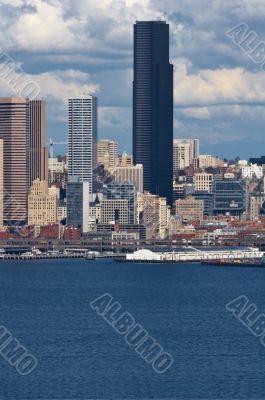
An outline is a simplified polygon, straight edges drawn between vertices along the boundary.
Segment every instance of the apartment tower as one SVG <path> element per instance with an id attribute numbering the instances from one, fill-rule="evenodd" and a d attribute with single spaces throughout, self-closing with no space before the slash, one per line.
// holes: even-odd
<path id="1" fill-rule="evenodd" d="M 88 95 L 70 99 L 69 98 L 68 107 L 68 160 L 69 176 L 78 178 L 80 182 L 89 182 L 89 187 L 90 193 L 93 193 L 93 178 L 97 163 L 97 98 L 93 96 Z"/>

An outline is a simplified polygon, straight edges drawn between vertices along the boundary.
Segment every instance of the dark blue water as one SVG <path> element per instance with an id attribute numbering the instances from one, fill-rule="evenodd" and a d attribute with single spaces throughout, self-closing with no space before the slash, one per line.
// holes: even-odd
<path id="1" fill-rule="evenodd" d="M 21 376 L 0 356 L 0 399 L 21 399 L 25 400 L 50 399 L 183 399 L 265 399 L 265 349 L 256 338 L 225 309 L 226 303 L 243 294 L 256 304 L 261 313 L 265 311 L 265 270 L 259 269 L 204 267 L 197 265 L 171 265 L 167 264 L 153 265 L 122 264 L 105 261 L 53 261 L 0 263 L 0 324 L 5 326 L 38 358 L 38 366 L 29 376 Z M 167 373 L 159 375 L 138 356 L 111 327 L 90 308 L 89 302 L 105 292 L 109 292 L 175 358 L 175 363 Z"/>

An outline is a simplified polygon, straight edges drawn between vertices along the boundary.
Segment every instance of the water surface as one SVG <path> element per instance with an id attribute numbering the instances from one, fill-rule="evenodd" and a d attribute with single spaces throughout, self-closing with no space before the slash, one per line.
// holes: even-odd
<path id="1" fill-rule="evenodd" d="M 0 356 L 0 399 L 38 400 L 95 399 L 182 399 L 265 399 L 265 349 L 256 338 L 225 309 L 226 303 L 243 294 L 256 304 L 260 312 L 265 312 L 265 270 L 259 269 L 207 267 L 196 264 L 173 265 L 167 264 L 122 264 L 109 261 L 60 260 L 54 261 L 36 261 L 0 262 L 0 325 L 6 326 L 38 360 L 38 367 L 28 376 L 21 376 Z M 107 292 L 111 294 L 174 358 L 175 362 L 169 371 L 161 375 L 154 372 L 124 341 L 111 327 L 89 307 L 90 301 Z"/>

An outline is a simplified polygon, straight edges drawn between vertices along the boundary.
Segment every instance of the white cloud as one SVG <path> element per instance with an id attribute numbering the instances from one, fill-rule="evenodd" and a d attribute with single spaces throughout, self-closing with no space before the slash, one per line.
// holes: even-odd
<path id="1" fill-rule="evenodd" d="M 90 75 L 79 71 L 71 70 L 67 70 L 63 72 L 61 71 L 46 72 L 32 77 L 40 86 L 41 92 L 40 96 L 43 98 L 53 98 L 58 100 L 64 102 L 69 98 L 80 95 L 85 94 L 96 94 L 99 89 L 98 86 L 91 82 Z"/>
<path id="2" fill-rule="evenodd" d="M 31 71 L 32 77 L 40 84 L 42 97 L 48 100 L 48 121 L 66 122 L 66 98 L 84 93 L 95 93 L 99 96 L 100 112 L 99 126 L 105 136 L 115 136 L 125 143 L 130 143 L 132 124 L 132 84 L 133 24 L 136 19 L 149 20 L 161 17 L 170 21 L 171 37 L 171 52 L 175 66 L 175 102 L 176 112 L 174 126 L 177 134 L 188 136 L 195 136 L 199 135 L 207 141 L 210 136 L 214 142 L 237 139 L 241 134 L 244 138 L 244 130 L 255 125 L 257 120 L 264 121 L 265 86 L 264 73 L 256 70 L 256 66 L 226 38 L 225 32 L 240 22 L 246 22 L 263 39 L 262 24 L 265 14 L 264 0 L 177 0 L 100 0 L 0 0 L 0 46 L 11 53 L 27 72 Z M 10 90 L 0 80 L 0 88 L 2 95 L 11 95 Z M 237 133 L 242 125 L 242 133 Z"/>
<path id="3" fill-rule="evenodd" d="M 211 115 L 209 109 L 206 107 L 196 107 L 198 108 L 193 107 L 191 108 L 186 108 L 182 110 L 181 110 L 184 115 L 190 118 L 197 119 L 210 119 L 211 117 Z"/>
<path id="4" fill-rule="evenodd" d="M 15 20 L 12 13 L 0 16 L 0 27 L 5 27 L 1 34 L 1 41 L 5 43 L 8 48 L 33 52 L 63 52 L 69 50 L 78 52 L 101 51 L 107 52 L 116 47 L 116 51 L 128 50 L 131 44 L 132 34 L 132 24 L 138 18 L 145 18 L 149 19 L 163 15 L 151 7 L 148 0 L 105 0 L 101 1 L 95 0 L 85 0 L 81 1 L 67 0 L 62 1 L 56 0 L 22 0 L 15 3 L 18 10 Z"/>
<path id="5" fill-rule="evenodd" d="M 242 68 L 221 68 L 214 70 L 204 69 L 195 73 L 191 72 L 191 64 L 186 60 L 175 60 L 175 85 L 174 90 L 175 100 L 175 104 L 188 106 L 197 105 L 225 104 L 230 103 L 265 103 L 265 87 L 264 72 L 252 72 L 246 71 Z"/>

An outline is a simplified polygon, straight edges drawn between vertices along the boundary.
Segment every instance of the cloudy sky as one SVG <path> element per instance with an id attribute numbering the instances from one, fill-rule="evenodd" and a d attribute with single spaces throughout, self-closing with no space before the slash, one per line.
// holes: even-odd
<path id="1" fill-rule="evenodd" d="M 175 67 L 175 110 L 174 133 L 175 138 L 188 137 L 200 138 L 202 153 L 231 157 L 265 154 L 265 71 L 225 34 L 228 30 L 241 23 L 245 23 L 257 34 L 255 45 L 265 40 L 264 24 L 265 12 L 264 0 L 75 0 L 0 0 L 0 45 L 40 86 L 42 98 L 47 101 L 48 138 L 60 141 L 66 140 L 67 130 L 67 98 L 81 94 L 95 94 L 99 99 L 99 137 L 117 139 L 121 150 L 131 151 L 132 121 L 132 96 L 133 24 L 135 20 L 165 19 L 171 24 L 171 59 Z M 1 96 L 14 94 L 2 79 L 0 81 Z"/>

